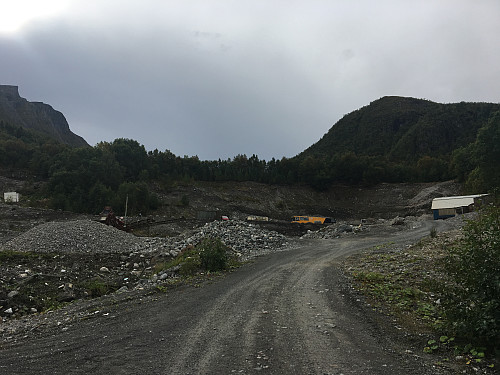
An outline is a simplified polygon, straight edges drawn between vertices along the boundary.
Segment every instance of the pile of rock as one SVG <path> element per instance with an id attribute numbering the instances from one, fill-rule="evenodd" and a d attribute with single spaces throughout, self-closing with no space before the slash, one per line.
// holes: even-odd
<path id="1" fill-rule="evenodd" d="M 175 256 L 188 245 L 195 245 L 206 237 L 219 238 L 230 248 L 246 257 L 258 255 L 282 248 L 288 244 L 286 237 L 276 232 L 270 231 L 242 221 L 216 221 L 206 224 L 193 234 L 189 233 L 170 238 L 150 237 L 139 237 L 88 219 L 62 222 L 50 222 L 37 226 L 9 241 L 3 247 L 7 249 L 17 251 L 84 253 L 139 253 L 143 254 L 152 253 Z"/>
<path id="2" fill-rule="evenodd" d="M 264 229 L 257 225 L 241 221 L 233 220 L 231 221 L 216 221 L 208 223 L 192 236 L 186 239 L 187 245 L 192 244 L 196 244 L 206 237 L 215 238 L 220 238 L 222 242 L 232 249 L 245 257 L 249 257 L 266 253 L 283 248 L 289 245 L 287 238 L 282 234 Z"/>
<path id="3" fill-rule="evenodd" d="M 280 234 L 243 221 L 212 222 L 174 237 L 140 237 L 91 220 L 73 220 L 61 222 L 49 222 L 36 226 L 0 246 L 0 251 L 9 250 L 15 253 L 6 253 L 5 261 L 0 269 L 0 320 L 15 318 L 78 299 L 106 294 L 112 291 L 142 290 L 146 286 L 154 287 L 171 281 L 167 279 L 176 278 L 181 267 L 177 266 L 165 270 L 161 269 L 188 246 L 195 246 L 205 238 L 219 238 L 243 260 L 271 252 L 289 248 L 287 238 Z M 30 252 L 24 258 L 16 252 Z M 39 256 L 32 255 L 39 252 Z"/>
<path id="4" fill-rule="evenodd" d="M 17 251 L 50 252 L 85 253 L 111 253 L 130 252 L 136 249 L 144 246 L 144 240 L 133 235 L 102 224 L 98 222 L 89 220 L 71 220 L 73 221 L 55 222 L 48 222 L 37 226 L 31 229 L 6 243 L 3 247 L 10 250 Z"/>
<path id="5" fill-rule="evenodd" d="M 345 223 L 338 223 L 333 224 L 329 225 L 317 231 L 310 231 L 302 236 L 301 238 L 306 239 L 329 239 L 338 238 L 343 235 L 357 233 L 362 231 L 367 230 L 368 227 L 362 224 L 356 225 L 349 224 Z"/>

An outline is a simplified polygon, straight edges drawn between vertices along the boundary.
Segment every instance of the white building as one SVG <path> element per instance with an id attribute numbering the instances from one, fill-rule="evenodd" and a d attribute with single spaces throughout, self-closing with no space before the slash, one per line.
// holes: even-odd
<path id="1" fill-rule="evenodd" d="M 12 192 L 5 192 L 4 195 L 4 201 L 7 202 L 11 203 L 15 203 L 19 202 L 20 195 L 18 194 L 20 193 Z"/>
<path id="2" fill-rule="evenodd" d="M 437 198 L 433 199 L 431 208 L 433 212 L 435 220 L 439 219 L 443 219 L 453 217 L 458 214 L 461 214 L 473 211 L 475 203 L 477 203 L 478 198 L 480 198 L 489 195 L 487 194 L 475 194 L 477 195 L 457 196 L 445 197 Z"/>

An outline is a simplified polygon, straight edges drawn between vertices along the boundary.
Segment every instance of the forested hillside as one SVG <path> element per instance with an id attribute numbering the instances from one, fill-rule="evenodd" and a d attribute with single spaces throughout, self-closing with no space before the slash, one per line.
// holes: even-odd
<path id="1" fill-rule="evenodd" d="M 410 98 L 386 97 L 345 116 L 318 142 L 294 158 L 273 159 L 269 161 L 259 159 L 257 155 L 237 155 L 233 159 L 204 161 L 195 156 L 178 157 L 169 151 L 148 151 L 135 140 L 117 139 L 112 142 L 102 142 L 93 147 L 72 147 L 49 136 L 13 123 L 0 122 L 0 172 L 8 176 L 21 175 L 43 184 L 32 184 L 42 187 L 21 193 L 41 205 L 73 211 L 95 213 L 108 204 L 120 208 L 128 195 L 137 207 L 130 207 L 133 211 L 146 213 L 160 205 L 159 200 L 150 190 L 152 184 L 163 189 L 177 182 L 202 181 L 252 181 L 269 184 L 306 184 L 318 189 L 327 189 L 334 183 L 373 185 L 380 182 L 425 182 L 455 179 L 465 183 L 467 191 L 477 193 L 492 191 L 500 186 L 500 105 L 484 103 L 439 104 Z"/>
<path id="2" fill-rule="evenodd" d="M 482 103 L 469 103 L 441 104 L 419 99 L 400 97 L 383 97 L 367 106 L 357 110 L 345 116 L 339 121 L 315 144 L 302 153 L 302 155 L 332 155 L 338 153 L 352 152 L 360 156 L 383 156 L 392 161 L 415 161 L 424 156 L 443 157 L 449 156 L 456 148 L 465 146 L 475 141 L 477 131 L 486 124 L 492 113 L 500 109 L 500 104 Z"/>
<path id="3" fill-rule="evenodd" d="M 495 149 L 499 146 L 492 142 L 498 135 L 499 130 L 498 114 L 500 104 L 484 103 L 467 103 L 441 104 L 419 99 L 399 97 L 384 97 L 345 116 L 339 121 L 315 144 L 297 156 L 301 170 L 308 171 L 310 178 L 319 186 L 335 181 L 342 181 L 350 183 L 367 183 L 407 181 L 436 181 L 457 178 L 466 181 L 470 173 L 481 164 L 484 169 L 488 162 L 478 163 L 485 158 L 494 163 Z M 497 184 L 484 176 L 481 184 L 470 182 L 469 189 L 488 189 Z M 492 137 L 489 141 L 485 136 L 477 138 L 481 129 Z M 492 155 L 487 157 L 482 154 Z"/>

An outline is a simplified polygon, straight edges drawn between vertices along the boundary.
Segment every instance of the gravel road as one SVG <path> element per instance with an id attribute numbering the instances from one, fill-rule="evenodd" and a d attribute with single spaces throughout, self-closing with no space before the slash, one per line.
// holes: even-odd
<path id="1" fill-rule="evenodd" d="M 429 234 L 430 222 L 418 228 L 384 235 L 368 233 L 355 237 L 325 240 L 302 240 L 301 245 L 290 250 L 260 257 L 225 277 L 199 288 L 187 287 L 116 305 L 109 305 L 95 313 L 92 318 L 75 322 L 50 336 L 38 337 L 20 344 L 7 345 L 0 349 L 0 373 L 8 374 L 261 374 L 442 374 L 444 370 L 432 366 L 420 348 L 412 348 L 409 340 L 392 326 L 390 321 L 374 313 L 352 290 L 335 263 L 342 257 L 388 241 L 407 243 Z"/>

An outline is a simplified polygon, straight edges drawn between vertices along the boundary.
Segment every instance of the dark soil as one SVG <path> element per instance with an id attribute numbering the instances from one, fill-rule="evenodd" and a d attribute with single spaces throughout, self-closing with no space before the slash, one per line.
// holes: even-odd
<path id="1" fill-rule="evenodd" d="M 324 192 L 316 192 L 307 187 L 287 186 L 272 186 L 253 183 L 202 183 L 171 186 L 167 189 L 156 186 L 157 194 L 161 197 L 162 205 L 158 211 L 146 217 L 130 216 L 128 220 L 135 223 L 134 234 L 142 236 L 174 236 L 187 231 L 196 232 L 205 222 L 196 219 L 200 211 L 216 211 L 233 219 L 245 220 L 248 215 L 268 216 L 271 221 L 258 223 L 264 228 L 296 238 L 308 232 L 320 229 L 318 225 L 292 225 L 289 220 L 292 215 L 303 214 L 330 216 L 337 220 L 358 225 L 362 219 L 391 218 L 412 213 L 428 212 L 432 197 L 456 192 L 459 186 L 453 183 L 425 184 L 383 184 L 370 188 L 335 186 Z M 123 287 L 133 289 L 143 280 L 148 280 L 152 275 L 155 265 L 165 260 L 155 254 L 147 256 L 132 253 L 112 254 L 91 254 L 53 251 L 49 253 L 40 254 L 36 248 L 22 249 L 22 253 L 5 251 L 10 249 L 4 248 L 0 255 L 0 316 L 11 319 L 35 312 L 41 312 L 81 298 L 89 298 L 112 292 Z M 47 222 L 86 219 L 98 220 L 98 215 L 84 215 L 61 211 L 28 207 L 28 201 L 20 204 L 0 204 L 0 245 L 34 227 Z M 28 181 L 0 177 L 0 185 L 6 190 L 33 190 Z M 187 206 L 181 203 L 182 197 L 189 202 Z"/>
<path id="2" fill-rule="evenodd" d="M 4 250 L 0 252 L 0 313 L 4 321 L 1 331 L 1 347 L 7 348 L 14 344 L 61 331 L 61 321 L 65 332 L 75 322 L 117 312 L 114 306 L 122 306 L 136 313 L 156 300 L 159 292 L 191 293 L 176 279 L 164 287 L 151 290 L 147 283 L 154 271 L 155 264 L 165 261 L 156 255 L 146 256 L 138 254 L 95 254 L 50 252 L 41 254 L 30 248 L 21 253 Z M 365 222 L 375 223 L 398 216 L 429 214 L 431 201 L 434 197 L 459 193 L 459 185 L 452 183 L 428 184 L 383 184 L 372 188 L 334 187 L 326 192 L 316 192 L 304 187 L 272 186 L 249 183 L 195 183 L 156 190 L 164 204 L 156 213 L 142 218 L 143 226 L 137 225 L 134 229 L 136 236 L 173 236 L 186 231 L 197 231 L 204 223 L 195 219 L 200 211 L 216 211 L 233 219 L 244 219 L 249 215 L 269 216 L 272 221 L 262 226 L 285 234 L 296 240 L 306 232 L 317 230 L 315 226 L 290 226 L 289 218 L 294 215 L 328 215 L 339 221 L 356 225 Z M 9 204 L 0 204 L 0 245 L 36 226 L 49 221 L 62 221 L 96 217 Z M 273 355 L 269 351 L 281 347 L 256 341 L 263 345 L 255 347 L 255 363 L 252 371 L 265 370 Z M 336 275 L 332 280 L 347 285 L 349 279 L 343 279 L 338 272 L 328 268 L 327 249 L 323 247 L 317 266 Z M 178 311 L 170 304 L 182 298 L 173 296 L 174 301 L 165 301 L 174 323 L 182 315 L 191 315 L 185 311 Z M 167 307 L 162 305 L 155 307 L 144 316 L 128 316 L 127 323 L 147 318 Z M 281 350 L 299 350 L 305 361 L 318 360 L 318 356 L 292 345 Z M 304 289 L 318 281 L 314 275 L 314 268 L 309 268 L 303 279 Z M 198 286 L 212 280 L 211 276 L 202 275 L 189 281 Z M 190 327 L 190 336 L 183 339 L 205 340 L 195 327 Z M 398 370 L 411 368 L 410 362 L 400 361 L 389 367 Z M 276 310 L 282 311 L 295 298 L 289 293 Z M 283 371 L 274 373 L 301 373 L 286 368 L 288 359 L 278 359 Z M 255 332 L 265 329 L 270 322 L 250 326 Z M 335 298 L 341 298 L 340 291 L 348 294 L 349 288 L 338 289 Z M 309 249 L 305 258 L 315 259 L 314 250 Z M 391 227 L 390 233 L 402 232 L 405 228 Z M 290 276 L 283 270 L 277 273 L 285 280 Z M 187 368 L 177 360 L 176 365 L 180 372 Z M 290 265 L 290 273 L 300 273 L 299 268 Z M 359 266 L 358 258 L 352 257 L 352 267 Z M 277 280 L 272 282 L 279 288 L 287 285 Z M 227 314 L 245 314 L 245 312 L 227 310 Z M 182 349 L 181 341 L 169 337 L 162 340 L 174 340 Z M 89 339 L 94 328 L 89 326 L 86 334 Z M 434 373 L 430 367 L 426 367 L 421 373 Z M 213 352 L 210 356 L 211 360 L 222 354 Z M 115 293 L 125 286 L 128 292 Z M 383 237 L 372 240 L 384 244 Z M 170 329 L 180 334 L 175 324 Z M 272 306 L 262 308 L 272 313 Z M 201 359 L 195 366 L 205 366 Z M 116 361 L 118 357 L 109 356 L 110 361 Z M 296 333 L 288 338 L 296 341 Z M 302 370 L 308 370 L 308 366 L 303 364 Z M 420 355 L 413 354 L 418 362 Z M 301 324 L 305 326 L 309 323 L 305 320 Z M 140 220 L 132 215 L 131 220 Z M 326 309 L 326 300 L 321 305 Z M 316 336 L 308 331 L 311 338 Z M 364 368 L 369 371 L 371 364 Z M 36 373 L 27 371 L 18 373 Z"/>

